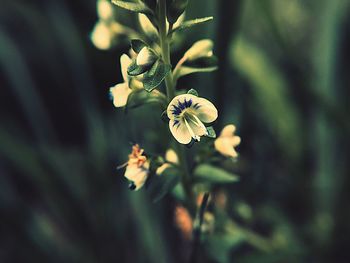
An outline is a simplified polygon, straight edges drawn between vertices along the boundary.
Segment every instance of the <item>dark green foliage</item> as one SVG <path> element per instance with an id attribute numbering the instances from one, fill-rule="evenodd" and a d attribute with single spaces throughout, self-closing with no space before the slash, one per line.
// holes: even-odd
<path id="1" fill-rule="evenodd" d="M 185 10 L 187 6 L 188 2 L 188 0 L 166 0 L 167 8 L 167 18 L 170 24 L 174 24 Z"/>

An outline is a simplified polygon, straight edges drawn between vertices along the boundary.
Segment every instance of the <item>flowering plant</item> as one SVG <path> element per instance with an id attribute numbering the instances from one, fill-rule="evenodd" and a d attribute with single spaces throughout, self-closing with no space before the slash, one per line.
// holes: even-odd
<path id="1" fill-rule="evenodd" d="M 118 35 L 124 34 L 130 37 L 131 48 L 129 54 L 123 54 L 120 59 L 123 81 L 110 88 L 110 94 L 115 108 L 123 107 L 140 106 L 150 103 L 158 103 L 161 109 L 159 114 L 169 128 L 166 154 L 154 153 L 150 154 L 137 144 L 133 146 L 128 162 L 120 167 L 126 167 L 124 175 L 130 183 L 129 188 L 133 190 L 139 190 L 145 187 L 151 194 L 154 201 L 158 201 L 167 194 L 171 193 L 179 204 L 175 214 L 176 222 L 188 222 L 177 225 L 186 225 L 185 234 L 187 238 L 193 238 L 195 244 L 199 242 L 201 233 L 212 233 L 214 226 L 213 221 L 215 217 L 209 212 L 205 211 L 210 199 L 209 195 L 215 185 L 237 182 L 238 177 L 229 171 L 218 166 L 218 161 L 231 160 L 236 160 L 238 155 L 234 148 L 240 144 L 240 138 L 234 135 L 235 127 L 232 123 L 225 127 L 217 139 L 213 126 L 219 115 L 218 111 L 214 104 L 207 99 L 199 96 L 198 92 L 194 89 L 185 90 L 177 85 L 178 79 L 187 75 L 199 72 L 210 72 L 217 69 L 215 56 L 213 52 L 213 42 L 208 39 L 198 40 L 185 52 L 180 60 L 174 65 L 171 60 L 171 51 L 178 35 L 194 26 L 210 21 L 212 17 L 184 21 L 184 15 L 188 0 L 146 0 L 131 2 L 112 0 L 114 5 L 132 12 L 137 13 L 142 32 L 137 32 L 111 19 L 114 7 L 105 0 L 98 0 L 99 20 L 92 34 L 92 40 L 98 48 L 105 49 L 112 45 Z M 187 157 L 186 150 L 196 144 L 193 158 Z M 102 24 L 105 28 L 106 34 L 99 37 L 98 27 Z M 187 232 L 193 228 L 193 235 Z M 115 30 L 117 24 L 120 31 Z M 204 136 L 209 139 L 201 140 Z"/>

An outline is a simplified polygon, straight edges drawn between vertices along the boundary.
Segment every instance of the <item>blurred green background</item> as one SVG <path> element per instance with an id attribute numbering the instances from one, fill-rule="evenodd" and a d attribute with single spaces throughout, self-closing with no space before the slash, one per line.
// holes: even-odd
<path id="1" fill-rule="evenodd" d="M 156 152 L 166 147 L 155 131 L 166 129 L 154 107 L 146 106 L 128 113 L 115 109 L 108 98 L 108 88 L 121 81 L 119 57 L 129 46 L 123 43 L 108 51 L 100 51 L 91 44 L 89 35 L 97 19 L 95 0 L 30 0 L 2 0 L 0 10 L 0 256 L 1 262 L 183 262 L 186 248 L 174 224 L 173 215 L 175 202 L 170 195 L 158 203 L 152 203 L 145 191 L 130 192 L 126 181 L 116 166 L 126 161 L 131 142 L 138 142 L 148 150 Z M 180 81 L 179 86 L 197 89 L 203 97 L 211 98 L 219 109 L 220 119 L 215 125 L 217 132 L 227 123 L 236 123 L 241 138 L 239 166 L 240 182 L 223 188 L 228 196 L 228 212 L 242 228 L 257 234 L 265 241 L 252 239 L 249 231 L 243 239 L 235 229 L 204 244 L 201 262 L 349 262 L 350 230 L 349 187 L 350 117 L 350 0 L 205 0 L 189 0 L 188 18 L 214 16 L 214 21 L 185 33 L 182 45 L 173 55 L 173 62 L 196 40 L 209 37 L 215 41 L 215 53 L 219 58 L 219 71 L 195 75 Z M 132 14 L 122 10 L 123 19 L 133 18 Z M 272 249 L 265 249 L 261 242 L 268 242 Z"/>

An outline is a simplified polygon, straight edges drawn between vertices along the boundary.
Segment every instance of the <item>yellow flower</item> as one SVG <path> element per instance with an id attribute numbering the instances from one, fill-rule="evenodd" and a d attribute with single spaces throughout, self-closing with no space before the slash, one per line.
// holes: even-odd
<path id="1" fill-rule="evenodd" d="M 132 147 L 132 152 L 129 156 L 129 158 L 124 176 L 130 181 L 131 181 L 130 188 L 131 189 L 136 191 L 140 189 L 145 183 L 148 177 L 149 173 L 149 168 L 150 164 L 148 159 L 147 161 L 147 157 L 143 155 L 144 151 L 138 144 L 137 144 Z"/>
<path id="2" fill-rule="evenodd" d="M 221 132 L 219 137 L 215 140 L 214 145 L 216 150 L 223 155 L 227 157 L 237 158 L 235 157 L 239 156 L 234 147 L 238 146 L 240 144 L 241 140 L 239 136 L 235 136 L 234 131 L 235 133 L 236 127 L 232 124 L 225 126 Z"/>

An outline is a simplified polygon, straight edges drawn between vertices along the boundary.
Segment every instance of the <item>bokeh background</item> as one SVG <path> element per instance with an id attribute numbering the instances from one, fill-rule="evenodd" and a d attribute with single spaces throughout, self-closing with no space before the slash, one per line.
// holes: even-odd
<path id="1" fill-rule="evenodd" d="M 173 220 L 174 200 L 170 195 L 158 203 L 152 203 L 145 191 L 130 192 L 121 171 L 116 171 L 116 166 L 125 162 L 132 142 L 137 142 L 154 151 L 167 147 L 155 131 L 166 128 L 151 105 L 125 113 L 114 108 L 108 97 L 108 88 L 121 81 L 119 56 L 128 50 L 128 44 L 122 42 L 107 52 L 96 49 L 90 41 L 90 33 L 97 19 L 95 0 L 30 0 L 2 0 L 0 6 L 0 237 L 0 262 L 183 262 L 184 245 Z M 242 237 L 233 231 L 217 238 L 202 251 L 202 262 L 349 262 L 350 230 L 349 188 L 350 124 L 350 0 L 205 0 L 189 0 L 188 19 L 214 15 L 213 22 L 197 27 L 183 34 L 182 43 L 173 55 L 173 62 L 196 40 L 209 37 L 215 41 L 215 53 L 219 59 L 219 71 L 189 76 L 180 81 L 180 86 L 197 89 L 201 95 L 212 99 L 220 111 L 220 119 L 214 126 L 219 131 L 225 124 L 235 123 L 241 138 L 239 168 L 240 182 L 221 189 L 227 194 L 229 214 L 245 229 L 258 235 Z M 124 20 L 136 21 L 131 13 L 121 11 Z M 273 242 L 273 249 L 265 249 L 265 242 Z"/>

